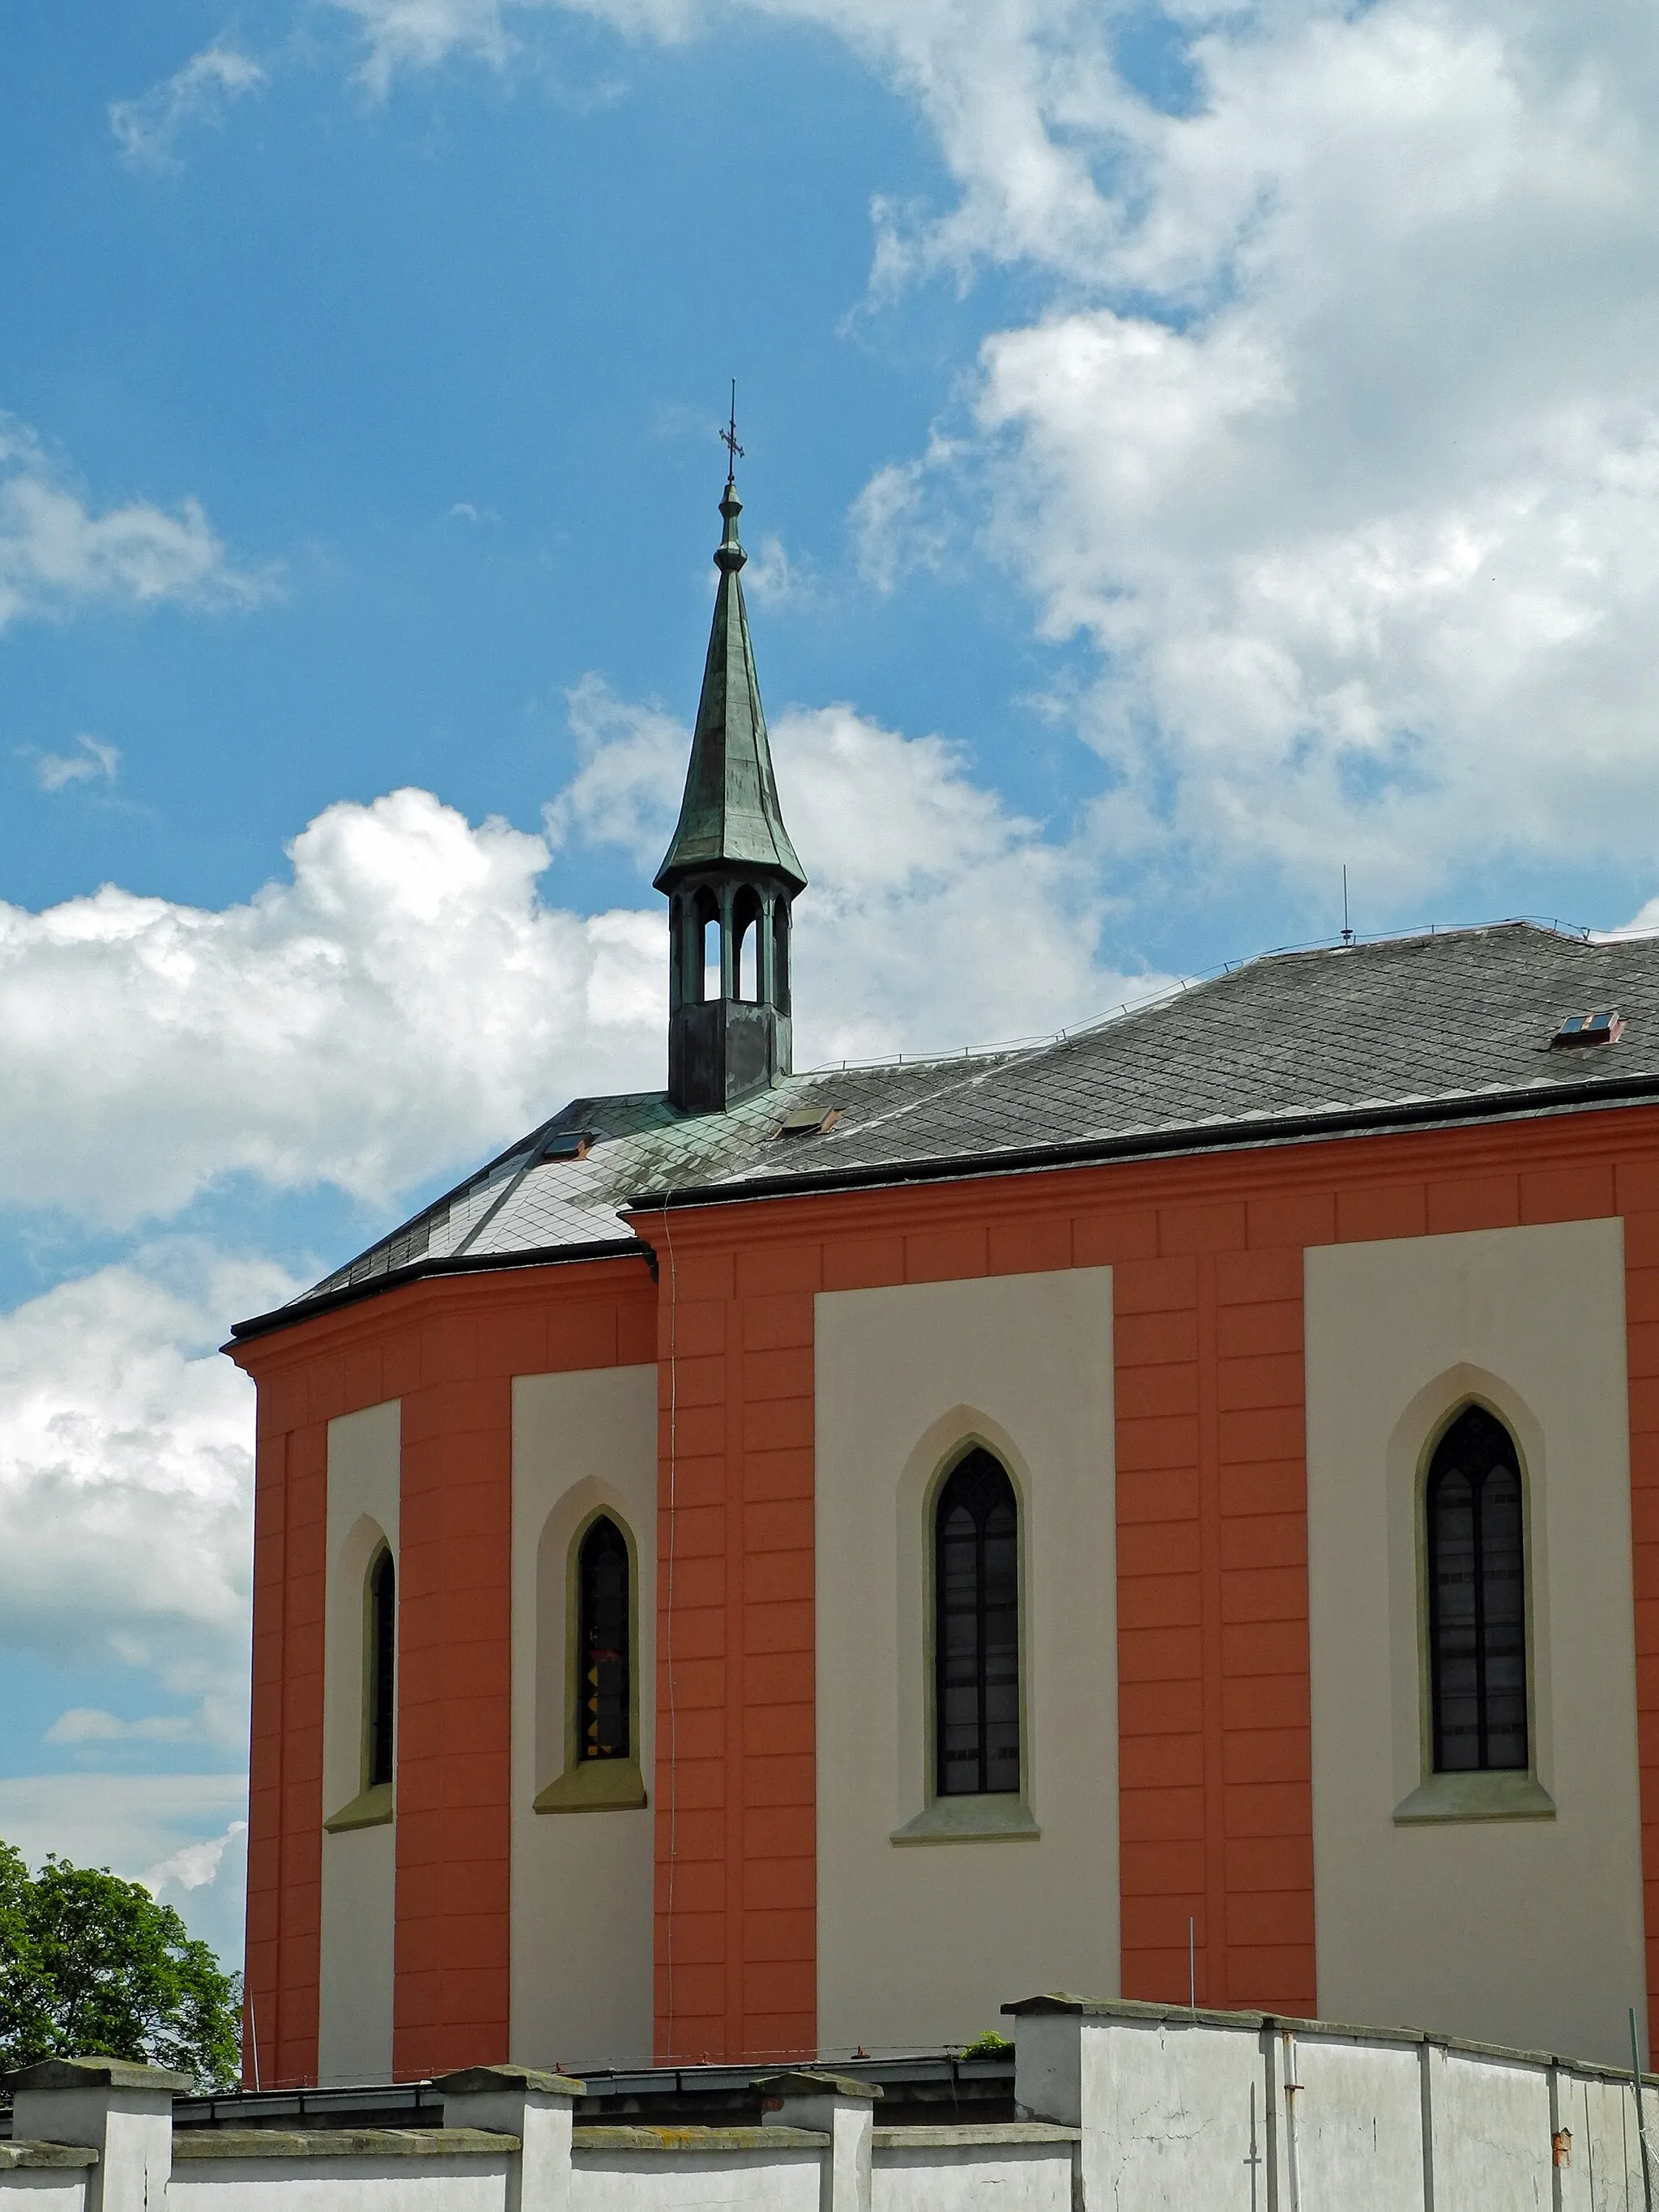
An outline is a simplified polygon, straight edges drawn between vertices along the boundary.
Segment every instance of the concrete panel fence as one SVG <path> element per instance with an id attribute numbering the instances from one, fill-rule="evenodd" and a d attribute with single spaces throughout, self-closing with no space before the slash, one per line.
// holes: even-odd
<path id="1" fill-rule="evenodd" d="M 574 2117 L 580 2081 L 507 2065 L 472 2069 L 441 2081 L 444 2125 L 403 2129 L 173 2127 L 173 2098 L 189 2090 L 182 2077 L 102 2058 L 46 2062 L 14 2077 L 13 2138 L 0 2143 L 0 2212 L 669 2212 L 715 2205 L 738 2212 L 1648 2212 L 1632 2079 L 1601 2066 L 1413 2033 L 1051 1996 L 1012 2005 L 1017 2120 L 968 2125 L 880 2126 L 877 2089 L 849 2075 L 804 2069 L 767 2078 L 762 2125 L 581 2125 Z M 1648 2110 L 1659 2133 L 1659 2084 L 1650 2084 Z"/>

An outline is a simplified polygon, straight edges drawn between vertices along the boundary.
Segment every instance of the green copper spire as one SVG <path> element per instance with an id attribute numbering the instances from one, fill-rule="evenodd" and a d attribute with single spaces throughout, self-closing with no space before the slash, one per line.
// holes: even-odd
<path id="1" fill-rule="evenodd" d="M 738 519 L 743 508 L 730 473 L 719 508 L 725 524 L 721 544 L 714 556 L 720 574 L 682 806 L 673 837 L 653 882 L 665 894 L 687 875 L 734 868 L 774 870 L 798 893 L 806 881 L 781 812 L 739 574 L 747 557 L 738 538 Z"/>
<path id="2" fill-rule="evenodd" d="M 669 1100 L 681 1113 L 721 1111 L 783 1079 L 792 1069 L 791 947 L 793 899 L 806 882 L 780 810 L 740 580 L 745 555 L 739 541 L 734 386 L 732 420 L 722 435 L 732 456 L 720 508 L 725 527 L 715 560 L 720 575 L 679 821 L 654 883 L 669 898 Z"/>

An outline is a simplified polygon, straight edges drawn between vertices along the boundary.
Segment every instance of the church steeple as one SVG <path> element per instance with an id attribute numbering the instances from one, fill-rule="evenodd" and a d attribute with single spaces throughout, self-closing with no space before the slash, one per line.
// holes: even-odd
<path id="1" fill-rule="evenodd" d="M 670 1098 L 682 1111 L 721 1110 L 791 1072 L 790 939 L 792 902 L 806 880 L 781 817 L 739 574 L 746 559 L 737 526 L 742 507 L 734 483 L 735 421 L 726 434 L 732 461 L 720 507 L 725 530 L 714 558 L 720 574 L 681 811 L 671 843 L 654 881 L 671 901 Z"/>

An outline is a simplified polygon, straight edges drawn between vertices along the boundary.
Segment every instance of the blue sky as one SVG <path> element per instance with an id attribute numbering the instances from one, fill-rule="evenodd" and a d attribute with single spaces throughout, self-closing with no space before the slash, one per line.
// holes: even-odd
<path id="1" fill-rule="evenodd" d="M 1635 6 L 1178 0 L 273 0 L 0 4 L 0 1833 L 143 1873 L 233 1953 L 245 1692 L 248 1394 L 213 1350 L 229 1321 L 318 1274 L 572 1093 L 661 1079 L 661 920 L 647 882 L 671 815 L 710 609 L 726 385 L 738 376 L 750 602 L 786 809 L 813 884 L 800 910 L 801 1030 L 808 1058 L 1046 1033 L 1177 975 L 1336 927 L 1344 860 L 1363 929 L 1534 913 L 1606 927 L 1656 918 L 1659 515 L 1657 42 Z"/>

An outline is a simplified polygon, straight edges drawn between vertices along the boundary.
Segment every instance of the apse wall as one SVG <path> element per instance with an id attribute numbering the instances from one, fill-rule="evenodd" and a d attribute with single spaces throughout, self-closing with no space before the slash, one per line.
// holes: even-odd
<path id="1" fill-rule="evenodd" d="M 1116 1593 L 1111 1270 L 1084 1269 L 822 1294 L 815 1301 L 818 2038 L 823 2049 L 850 2049 L 877 2030 L 884 2044 L 963 2043 L 994 2024 L 1003 1989 L 1119 1987 Z M 973 1444 L 991 1450 L 1011 1475 L 1019 1506 L 1023 1787 L 1019 1798 L 935 1799 L 931 1755 L 933 1510 L 941 1476 Z"/>

